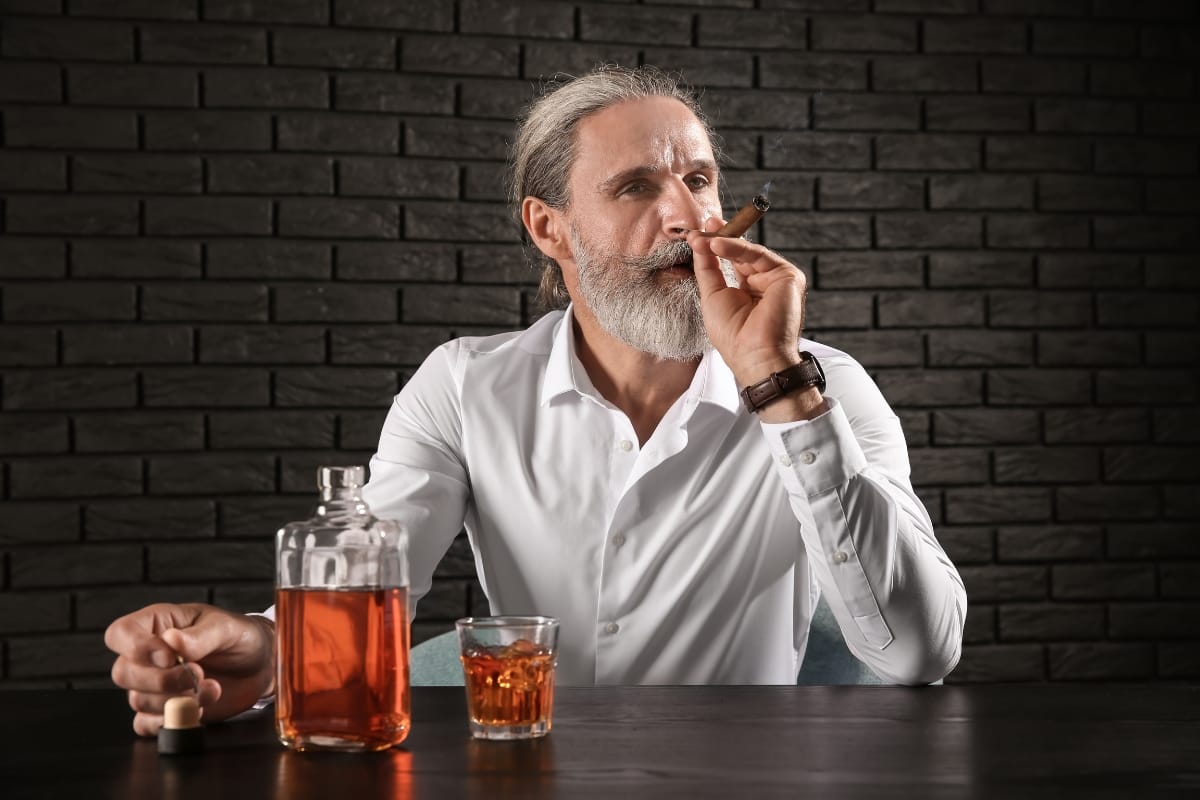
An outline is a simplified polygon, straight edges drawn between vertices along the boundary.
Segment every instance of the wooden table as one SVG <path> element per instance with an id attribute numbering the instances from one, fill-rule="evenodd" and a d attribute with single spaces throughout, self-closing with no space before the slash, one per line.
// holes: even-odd
<path id="1" fill-rule="evenodd" d="M 0 797 L 279 799 L 286 798 L 594 798 L 944 798 L 1131 798 L 1200 796 L 1200 686 L 1013 685 L 929 687 L 643 687 L 559 689 L 552 735 L 528 742 L 477 742 L 468 738 L 461 688 L 415 688 L 413 732 L 402 747 L 375 755 L 287 753 L 274 739 L 272 714 L 207 728 L 204 755 L 160 758 L 154 740 L 139 740 L 130 729 L 131 713 L 119 692 L 0 692 Z"/>

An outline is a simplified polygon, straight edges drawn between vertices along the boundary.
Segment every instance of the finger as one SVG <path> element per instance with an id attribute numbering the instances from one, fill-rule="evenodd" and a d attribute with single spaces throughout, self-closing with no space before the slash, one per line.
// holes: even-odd
<path id="1" fill-rule="evenodd" d="M 783 266 L 792 266 L 786 259 L 762 245 L 737 238 L 713 236 L 707 238 L 711 252 L 734 263 L 742 271 L 743 266 L 747 272 L 763 272 Z"/>
<path id="2" fill-rule="evenodd" d="M 112 680 L 119 687 L 133 691 L 155 693 L 176 694 L 193 689 L 194 685 L 191 677 L 181 665 L 166 669 L 138 663 L 125 656 L 120 656 L 115 661 L 111 671 Z"/>
<path id="3" fill-rule="evenodd" d="M 162 639 L 174 653 L 179 653 L 187 662 L 198 662 L 210 656 L 236 647 L 242 640 L 250 623 L 242 616 L 215 612 L 202 615 L 190 626 L 164 630 L 161 634 Z"/>
<path id="4" fill-rule="evenodd" d="M 107 647 L 119 655 L 128 657 L 141 664 L 153 664 L 163 668 L 169 667 L 175 663 L 175 653 L 158 635 L 162 630 L 190 625 L 199 615 L 199 611 L 195 606 L 170 604 L 155 604 L 118 618 L 106 629 L 104 640 Z"/>
<path id="5" fill-rule="evenodd" d="M 140 712 L 134 715 L 133 724 L 133 728 L 136 733 L 141 736 L 150 737 L 157 735 L 163 724 L 163 718 L 161 714 L 155 714 Z"/>
<path id="6" fill-rule="evenodd" d="M 172 697 L 191 695 L 190 687 L 187 691 L 163 693 L 157 693 L 137 691 L 128 691 L 128 701 L 130 706 L 135 712 L 159 715 L 163 713 L 165 702 Z M 220 685 L 215 681 L 210 679 L 201 684 L 197 701 L 201 708 L 216 702 L 220 695 Z"/>
<path id="7" fill-rule="evenodd" d="M 711 236 L 695 231 L 688 234 L 687 240 L 693 251 L 693 269 L 702 298 L 706 298 L 715 293 L 728 287 L 718 259 L 711 249 Z"/>

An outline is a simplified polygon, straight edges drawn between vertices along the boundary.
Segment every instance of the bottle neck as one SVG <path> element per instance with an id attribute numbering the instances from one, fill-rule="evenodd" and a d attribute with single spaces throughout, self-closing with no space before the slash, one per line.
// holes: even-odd
<path id="1" fill-rule="evenodd" d="M 332 517 L 362 516 L 369 513 L 367 506 L 361 495 L 361 487 L 338 488 L 322 487 L 320 491 L 320 502 L 317 507 L 316 515 Z"/>

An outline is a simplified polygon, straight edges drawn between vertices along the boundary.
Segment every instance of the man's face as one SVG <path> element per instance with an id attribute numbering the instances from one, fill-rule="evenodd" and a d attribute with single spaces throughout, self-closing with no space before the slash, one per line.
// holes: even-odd
<path id="1" fill-rule="evenodd" d="M 691 250 L 682 242 L 686 231 L 701 228 L 705 220 L 719 214 L 718 173 L 711 144 L 702 124 L 684 104 L 671 98 L 653 97 L 620 103 L 583 119 L 577 131 L 577 155 L 570 174 L 570 205 L 567 211 L 574 257 L 564 264 L 564 276 L 575 302 L 585 305 L 608 333 L 634 347 L 662 358 L 687 360 L 700 356 L 707 342 L 700 313 L 699 294 L 691 268 Z"/>

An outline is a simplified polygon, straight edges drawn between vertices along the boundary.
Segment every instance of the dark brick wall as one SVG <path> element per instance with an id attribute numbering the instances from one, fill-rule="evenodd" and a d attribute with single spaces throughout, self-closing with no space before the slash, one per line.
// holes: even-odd
<path id="1" fill-rule="evenodd" d="M 1191 0 L 718 0 L 702 3 L 457 0 L 0 0 L 0 204 L 0 460 L 0 686 L 105 684 L 109 660 L 99 636 L 109 619 L 153 600 L 206 601 L 249 610 L 270 602 L 272 531 L 309 511 L 316 464 L 367 460 L 391 396 L 431 347 L 453 336 L 511 329 L 531 321 L 533 283 L 502 201 L 501 170 L 514 115 L 542 77 L 607 61 L 676 67 L 701 86 L 726 143 L 730 210 L 771 178 L 775 207 L 757 234 L 811 274 L 810 334 L 858 355 L 895 405 L 911 442 L 914 479 L 971 594 L 966 651 L 955 681 L 1200 678 L 1200 419 L 1197 414 L 1200 287 L 1198 13 Z M 417 637 L 482 604 L 468 550 L 461 541 L 442 567 Z"/>

